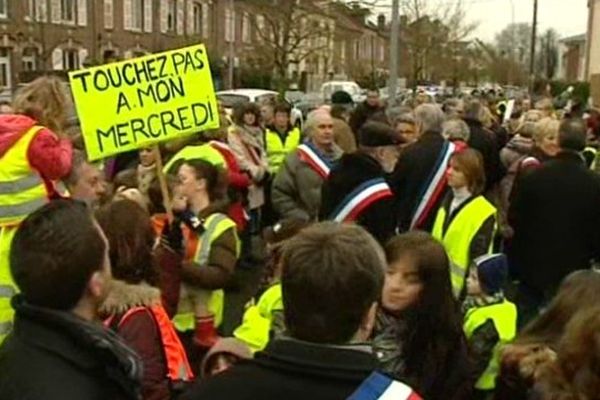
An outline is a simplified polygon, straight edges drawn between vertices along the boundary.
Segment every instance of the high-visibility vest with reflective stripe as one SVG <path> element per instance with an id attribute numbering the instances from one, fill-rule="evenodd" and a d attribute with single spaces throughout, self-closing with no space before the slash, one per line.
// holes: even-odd
<path id="1" fill-rule="evenodd" d="M 472 260 L 470 258 L 470 246 L 475 236 L 486 220 L 490 217 L 496 215 L 496 208 L 481 195 L 469 201 L 453 219 L 445 230 L 444 229 L 447 213 L 443 205 L 439 208 L 434 225 L 432 233 L 433 237 L 442 242 L 450 259 L 451 269 L 451 280 L 454 294 L 458 297 L 464 286 L 469 265 Z M 489 255 L 492 250 L 492 245 L 490 242 Z"/>
<path id="2" fill-rule="evenodd" d="M 42 127 L 34 126 L 25 133 L 0 159 L 0 227 L 5 226 L 17 225 L 33 212 L 48 202 L 48 193 L 44 182 L 40 175 L 30 167 L 27 154 L 30 144 Z"/>
<path id="3" fill-rule="evenodd" d="M 181 160 L 192 160 L 201 159 L 206 161 L 215 166 L 227 169 L 227 166 L 224 158 L 219 151 L 215 149 L 209 144 L 204 144 L 200 145 L 191 145 L 185 147 L 173 156 L 163 168 L 164 173 L 169 174 L 175 174 L 178 172 L 173 170 L 176 163 Z"/>
<path id="4" fill-rule="evenodd" d="M 11 304 L 11 298 L 18 290 L 12 278 L 9 266 L 9 254 L 12 240 L 17 230 L 17 226 L 10 226 L 6 227 L 0 227 L 0 344 L 11 330 L 14 316 L 14 311 Z"/>
<path id="5" fill-rule="evenodd" d="M 253 352 L 262 351 L 267 345 L 270 339 L 271 328 L 273 320 L 274 312 L 283 311 L 283 304 L 281 288 L 281 284 L 276 284 L 265 291 L 256 305 L 251 306 L 245 311 L 242 323 L 234 332 L 234 336 L 248 345 Z"/>
<path id="6" fill-rule="evenodd" d="M 236 241 L 236 256 L 239 257 L 241 246 L 237 234 L 236 223 L 222 213 L 214 213 L 209 216 L 204 223 L 205 231 L 199 236 L 193 237 L 195 250 L 191 259 L 200 268 L 204 267 L 209 261 L 212 243 L 228 230 L 232 230 Z M 213 290 L 208 304 L 208 308 L 215 318 L 215 326 L 219 326 L 223 319 L 224 294 L 224 290 Z M 179 313 L 173 318 L 173 322 L 178 330 L 182 332 L 194 329 L 195 323 L 195 318 L 193 312 L 187 313 Z"/>
<path id="7" fill-rule="evenodd" d="M 497 304 L 488 306 L 473 308 L 467 311 L 463 328 L 468 339 L 471 339 L 475 331 L 481 326 L 489 320 L 493 321 L 495 327 L 499 337 L 499 341 L 494 348 L 492 357 L 486 369 L 475 385 L 476 388 L 482 390 L 490 390 L 495 388 L 495 381 L 499 371 L 500 361 L 500 352 L 505 344 L 511 342 L 516 335 L 517 311 L 516 305 L 504 299 L 504 302 Z"/>
<path id="8" fill-rule="evenodd" d="M 286 134 L 284 141 L 282 141 L 278 133 L 271 130 L 267 129 L 265 133 L 265 141 L 267 157 L 268 157 L 269 168 L 272 173 L 278 172 L 287 155 L 296 149 L 299 145 L 301 141 L 301 134 L 299 128 L 295 127 Z"/>
<path id="9" fill-rule="evenodd" d="M 153 318 L 157 325 L 167 368 L 167 376 L 171 382 L 192 382 L 194 375 L 191 368 L 184 348 L 177 334 L 171 321 L 162 305 L 157 305 L 150 307 L 134 307 L 128 310 L 121 318 L 117 325 L 119 328 L 129 318 L 138 312 L 144 312 L 148 310 Z M 114 316 L 109 318 L 105 322 L 105 326 L 110 327 L 114 327 Z"/>

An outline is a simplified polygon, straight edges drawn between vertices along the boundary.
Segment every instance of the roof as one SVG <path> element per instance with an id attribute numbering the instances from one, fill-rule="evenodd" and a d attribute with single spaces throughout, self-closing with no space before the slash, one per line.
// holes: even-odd
<path id="1" fill-rule="evenodd" d="M 587 39 L 587 34 L 583 33 L 585 34 L 581 34 L 564 38 L 559 41 L 562 43 L 568 43 L 581 42 L 585 42 Z"/>

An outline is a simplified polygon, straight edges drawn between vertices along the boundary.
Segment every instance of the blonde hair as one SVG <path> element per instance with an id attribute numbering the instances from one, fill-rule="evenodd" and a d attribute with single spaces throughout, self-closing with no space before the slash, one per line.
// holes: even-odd
<path id="1" fill-rule="evenodd" d="M 546 138 L 554 136 L 554 137 L 558 138 L 560 123 L 559 121 L 547 117 L 537 122 L 535 128 L 533 132 L 533 139 L 536 145 L 540 145 Z"/>
<path id="2" fill-rule="evenodd" d="M 55 132 L 60 132 L 64 127 L 67 117 L 67 108 L 69 105 L 69 99 L 61 81 L 57 77 L 44 76 L 35 80 L 19 90 L 13 104 L 15 113 L 25 115 L 37 121 L 37 123 L 46 127 Z"/>

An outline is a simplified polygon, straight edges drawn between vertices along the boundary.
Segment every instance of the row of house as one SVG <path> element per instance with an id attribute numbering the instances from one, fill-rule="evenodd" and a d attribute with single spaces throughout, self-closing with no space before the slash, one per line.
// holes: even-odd
<path id="1" fill-rule="evenodd" d="M 198 43 L 206 43 L 213 68 L 220 77 L 224 77 L 231 62 L 234 66 L 234 79 L 238 81 L 260 41 L 260 31 L 269 15 L 261 14 L 256 1 L 232 0 L 0 0 L 0 89 L 5 96 L 13 92 L 18 85 L 40 71 L 69 71 L 91 64 L 99 64 Z M 388 63 L 389 33 L 384 16 L 380 17 L 377 24 L 369 22 L 367 10 L 355 4 L 351 6 L 333 1 L 298 0 L 294 2 L 305 9 L 318 26 L 326 28 L 321 39 L 324 45 L 308 57 L 289 65 L 290 79 L 297 78 L 305 90 L 315 90 L 323 81 L 335 78 L 353 78 L 360 74 L 384 70 Z M 263 0 L 275 7 L 279 0 Z M 236 82 L 223 82 L 227 87 Z"/>

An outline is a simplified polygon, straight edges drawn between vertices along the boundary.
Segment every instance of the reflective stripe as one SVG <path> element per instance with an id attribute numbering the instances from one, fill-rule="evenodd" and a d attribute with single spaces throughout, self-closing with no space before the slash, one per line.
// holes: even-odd
<path id="1" fill-rule="evenodd" d="M 42 185 L 43 183 L 42 179 L 36 174 L 33 173 L 25 177 L 16 180 L 7 182 L 0 182 L 0 195 L 6 195 L 13 194 L 29 190 L 39 185 Z"/>
<path id="2" fill-rule="evenodd" d="M 8 321 L 4 322 L 0 322 L 0 336 L 3 336 L 9 334 L 12 329 L 13 324 L 12 321 Z"/>
<path id="3" fill-rule="evenodd" d="M 208 260 L 210 253 L 211 245 L 210 240 L 213 236 L 217 228 L 220 223 L 228 218 L 228 217 L 222 214 L 216 214 L 210 221 L 205 231 L 202 235 L 210 243 L 204 243 L 204 239 L 201 245 L 201 249 L 196 258 L 196 260 L 200 265 L 204 265 Z"/>
<path id="4" fill-rule="evenodd" d="M 0 285 L 0 298 L 10 298 L 13 296 L 17 293 L 13 286 L 9 285 Z"/>
<path id="5" fill-rule="evenodd" d="M 13 205 L 0 205 L 0 219 L 6 219 L 10 218 L 21 217 L 31 214 L 39 208 L 43 207 L 48 201 L 44 198 L 39 198 L 27 202 Z"/>
<path id="6" fill-rule="evenodd" d="M 460 277 L 460 278 L 464 278 L 465 276 L 465 272 L 466 272 L 462 267 L 458 265 L 453 262 L 450 262 L 451 268 L 450 266 L 451 272 L 451 273 Z"/>

